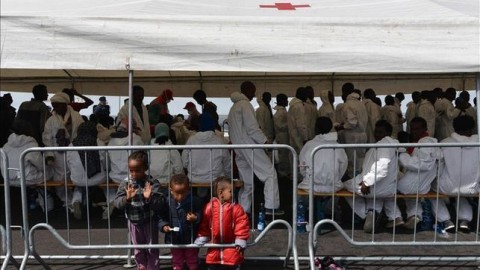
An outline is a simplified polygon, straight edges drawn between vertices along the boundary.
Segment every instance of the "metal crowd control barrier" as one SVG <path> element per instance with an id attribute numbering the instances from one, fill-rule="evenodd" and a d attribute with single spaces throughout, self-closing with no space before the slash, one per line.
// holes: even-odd
<path id="1" fill-rule="evenodd" d="M 10 185 L 8 179 L 9 179 L 8 172 L 9 174 L 8 162 L 8 158 L 2 148 L 0 152 L 2 163 L 1 163 L 4 180 L 4 185 L 5 215 L 5 228 L 0 225 L 0 232 L 2 239 L 2 248 L 5 252 L 4 258 L 1 270 L 7 269 L 9 262 L 13 264 L 15 267 L 19 268 L 20 265 L 18 263 L 14 258 L 12 252 L 12 233 L 11 214 L 11 210 L 10 201 L 11 203 L 10 194 Z"/>
<path id="2" fill-rule="evenodd" d="M 472 241 L 458 240 L 458 233 L 455 233 L 453 241 L 442 239 L 436 232 L 432 230 L 433 236 L 431 241 L 422 240 L 418 240 L 416 236 L 418 232 L 415 226 L 413 233 L 413 238 L 411 241 L 407 240 L 403 236 L 396 239 L 395 220 L 393 226 L 393 230 L 391 238 L 385 240 L 375 236 L 375 225 L 372 233 L 366 238 L 364 232 L 358 233 L 363 235 L 364 240 L 358 240 L 354 239 L 355 233 L 354 219 L 355 214 L 352 208 L 352 227 L 350 235 L 334 220 L 335 214 L 335 198 L 339 196 L 334 192 L 321 193 L 321 195 L 332 199 L 331 213 L 332 219 L 322 219 L 315 223 L 314 216 L 314 181 L 312 179 L 308 193 L 309 199 L 309 224 L 315 224 L 309 233 L 309 261 L 311 270 L 315 268 L 315 253 L 318 243 L 318 232 L 322 226 L 329 224 L 333 226 L 347 242 L 354 246 L 479 246 L 480 208 L 477 210 L 476 229 L 476 233 L 471 235 Z M 356 148 L 375 149 L 375 157 L 376 159 L 377 150 L 383 148 L 405 148 L 409 147 L 422 148 L 473 147 L 480 148 L 480 143 L 410 143 L 406 144 L 337 144 L 321 145 L 313 149 L 310 157 L 313 171 L 315 162 L 315 154 L 322 149 L 339 149 Z M 335 259 L 353 261 L 419 261 L 425 261 L 430 260 L 439 261 L 479 261 L 480 257 L 476 256 L 464 256 L 460 257 L 448 256 L 412 256 L 408 257 L 402 256 L 360 257 L 340 257 Z M 438 186 L 435 189 L 432 182 L 432 188 L 435 194 L 427 200 L 434 200 L 437 202 L 434 209 L 438 211 L 438 200 L 446 195 L 440 194 Z M 424 194 L 419 194 L 419 187 L 418 185 L 416 194 L 410 194 L 410 199 L 415 200 L 415 212 L 420 206 L 420 200 Z M 471 197 L 477 199 L 477 205 L 480 205 L 480 198 L 478 192 L 470 196 L 462 195 L 457 191 L 455 196 L 448 196 L 458 199 L 462 197 Z M 363 199 L 364 197 L 353 192 L 351 196 L 353 199 L 353 209 L 355 204 L 355 199 Z M 402 196 L 396 191 L 394 198 L 395 205 L 397 205 L 397 196 Z M 458 214 L 455 222 L 457 229 L 459 222 Z M 398 173 L 395 182 L 395 191 L 397 188 Z M 374 200 L 376 199 L 375 190 L 372 190 Z M 356 171 L 357 164 L 354 161 L 354 171 Z M 439 171 L 437 167 L 436 176 L 438 180 Z M 458 202 L 455 211 L 458 213 L 459 207 Z M 436 214 L 433 225 L 437 223 Z M 396 150 L 397 160 L 400 153 Z M 375 179 L 377 167 L 375 164 Z M 332 184 L 332 190 L 334 190 L 333 182 Z M 360 169 L 363 164 L 359 164 Z M 328 158 L 335 158 L 335 153 L 334 156 Z"/>
<path id="3" fill-rule="evenodd" d="M 35 232 L 39 229 L 46 229 L 66 248 L 72 250 L 83 250 L 149 248 L 195 248 L 200 247 L 194 244 L 180 245 L 164 244 L 144 245 L 122 244 L 113 244 L 111 240 L 110 231 L 111 231 L 110 218 L 108 220 L 108 244 L 92 244 L 91 238 L 89 213 L 87 211 L 87 228 L 88 244 L 72 244 L 70 240 L 70 229 L 68 208 L 66 211 L 67 230 L 67 241 L 49 222 L 47 213 L 45 216 L 46 222 L 37 224 L 30 228 L 28 216 L 28 204 L 25 179 L 25 156 L 31 152 L 41 152 L 56 151 L 60 152 L 77 151 L 80 149 L 86 153 L 88 151 L 120 151 L 143 150 L 147 151 L 156 150 L 184 150 L 207 149 L 211 151 L 217 149 L 226 149 L 230 150 L 239 149 L 244 149 L 251 150 L 254 165 L 255 163 L 253 152 L 256 150 L 275 149 L 286 149 L 292 152 L 293 160 L 294 164 L 297 162 L 295 151 L 293 148 L 287 145 L 190 145 L 186 146 L 166 145 L 160 146 L 120 146 L 98 147 L 55 147 L 33 148 L 27 149 L 21 154 L 20 173 L 22 181 L 21 181 L 23 228 L 23 232 L 26 236 L 24 241 L 25 249 L 20 269 L 25 269 L 27 265 L 27 261 L 32 257 L 40 263 L 47 269 L 49 269 L 48 265 L 36 251 L 34 239 Z M 253 241 L 249 241 L 247 245 L 252 246 L 258 244 L 263 237 L 267 234 L 269 230 L 278 225 L 285 226 L 288 231 L 288 245 L 283 264 L 287 265 L 289 260 L 293 253 L 295 269 L 299 269 L 297 249 L 294 239 L 296 239 L 296 232 L 286 220 L 275 219 L 275 214 L 272 220 L 260 234 L 257 235 Z M 68 255 L 64 256 L 60 255 L 44 256 L 50 259 L 67 259 L 78 258 L 85 259 L 89 258 L 94 259 L 100 259 L 123 258 L 126 256 L 121 256 L 109 255 L 105 256 L 97 255 Z M 233 247 L 235 244 L 206 244 L 201 247 Z M 296 190 L 297 182 L 297 171 L 294 165 L 293 172 L 293 190 Z M 251 230 L 255 228 L 255 214 L 251 214 Z M 294 203 L 292 211 L 293 213 L 293 218 L 292 222 L 295 223 L 296 217 L 296 203 Z M 250 257 L 245 259 L 272 259 L 277 257 Z M 69 184 L 66 176 L 63 184 L 66 192 Z M 293 192 L 293 201 L 296 202 L 296 192 Z M 255 213 L 255 209 L 252 204 L 251 213 Z M 64 155 L 64 165 L 66 165 L 65 154 Z M 107 181 L 107 189 L 110 187 Z M 252 191 L 252 203 L 254 196 Z M 46 181 L 44 188 L 46 192 Z M 165 260 L 171 256 L 166 256 Z M 254 172 L 252 168 L 252 177 Z M 68 199 L 65 204 L 68 205 Z M 281 256 L 276 259 L 282 259 Z"/>

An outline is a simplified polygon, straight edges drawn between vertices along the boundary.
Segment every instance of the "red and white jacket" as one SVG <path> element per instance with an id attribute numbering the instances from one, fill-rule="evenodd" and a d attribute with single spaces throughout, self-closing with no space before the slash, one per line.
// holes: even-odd
<path id="1" fill-rule="evenodd" d="M 210 202 L 205 206 L 203 217 L 198 233 L 198 237 L 195 243 L 205 243 L 222 244 L 228 244 L 235 243 L 235 245 L 245 248 L 249 237 L 249 220 L 241 205 L 228 202 L 221 203 L 218 198 L 212 198 Z M 230 246 L 229 248 L 209 248 L 207 252 L 206 259 L 206 264 L 238 265 L 244 261 L 243 251 Z"/>

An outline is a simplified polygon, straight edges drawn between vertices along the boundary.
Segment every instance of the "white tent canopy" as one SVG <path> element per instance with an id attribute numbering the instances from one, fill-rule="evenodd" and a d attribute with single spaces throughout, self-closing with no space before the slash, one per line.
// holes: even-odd
<path id="1" fill-rule="evenodd" d="M 444 0 L 398 0 L 386 1 L 358 0 L 294 1 L 279 4 L 269 0 L 262 1 L 190 0 L 178 1 L 156 0 L 86 0 L 64 1 L 2 0 L 1 5 L 1 74 L 0 88 L 4 91 L 30 91 L 34 83 L 44 82 L 52 89 L 67 87 L 74 83 L 76 88 L 85 93 L 126 94 L 128 76 L 126 65 L 135 71 L 135 82 L 143 85 L 149 95 L 156 95 L 160 89 L 172 88 L 177 96 L 190 96 L 195 89 L 202 88 L 211 96 L 225 96 L 237 89 L 240 81 L 251 78 L 263 89 L 269 89 L 274 93 L 282 91 L 291 95 L 298 86 L 311 85 L 316 89 L 338 89 L 344 81 L 353 81 L 360 89 L 371 87 L 380 92 L 424 90 L 438 87 L 475 88 L 474 72 L 480 72 L 479 0 L 448 1 Z"/>

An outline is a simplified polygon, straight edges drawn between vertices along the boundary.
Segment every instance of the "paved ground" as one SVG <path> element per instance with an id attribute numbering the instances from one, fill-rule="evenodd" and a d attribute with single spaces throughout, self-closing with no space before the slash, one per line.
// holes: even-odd
<path id="1" fill-rule="evenodd" d="M 420 247 L 412 245 L 400 247 L 388 247 L 373 245 L 366 247 L 353 246 L 343 239 L 339 233 L 335 231 L 324 230 L 319 237 L 319 246 L 316 252 L 316 256 L 332 256 L 336 258 L 348 258 L 349 260 L 340 262 L 348 269 L 477 269 L 480 262 L 461 262 L 462 258 L 469 256 L 480 257 L 480 249 L 476 246 L 459 247 L 455 246 L 426 246 Z M 126 226 L 124 218 L 118 213 L 114 214 L 110 225 L 112 229 L 109 235 L 107 229 L 108 223 L 100 219 L 101 210 L 92 210 L 92 215 L 90 236 L 87 232 L 87 220 L 77 221 L 70 217 L 70 232 L 66 228 L 66 212 L 60 211 L 49 217 L 49 223 L 54 225 L 65 239 L 69 239 L 71 244 L 85 244 L 89 242 L 93 244 L 126 243 Z M 269 260 L 248 260 L 242 269 L 283 269 L 283 263 L 278 257 L 285 256 L 287 249 L 287 231 L 283 228 L 278 227 L 271 231 L 256 245 L 246 249 L 246 257 L 265 257 Z M 109 250 L 98 249 L 89 251 L 81 250 L 67 250 L 47 231 L 38 231 L 35 236 L 35 247 L 40 255 L 126 255 L 126 251 L 113 249 Z M 126 260 L 122 259 L 99 260 L 70 259 L 66 260 L 48 260 L 51 269 L 121 269 Z M 348 235 L 357 241 L 372 241 L 372 237 L 376 242 L 413 241 L 413 235 L 409 232 L 402 230 L 397 230 L 395 234 L 387 230 L 381 230 L 373 235 L 364 233 L 358 229 L 353 230 L 346 225 Z M 432 261 L 423 261 L 407 262 L 399 258 L 392 261 L 385 258 L 393 256 L 420 256 L 460 256 L 458 260 L 443 261 L 439 258 Z M 306 234 L 300 234 L 297 240 L 298 253 L 301 259 L 301 269 L 309 269 L 306 259 L 308 255 L 308 243 Z M 457 241 L 476 241 L 480 245 L 478 236 L 474 233 L 466 234 L 453 234 L 447 239 L 437 238 L 437 241 L 446 241 L 451 243 Z M 13 189 L 12 194 L 12 204 L 13 224 L 21 224 L 19 205 L 19 193 Z M 14 231 L 13 239 L 15 256 L 23 254 L 23 242 L 19 231 Z M 420 232 L 415 236 L 417 241 L 432 241 L 435 234 L 431 231 Z M 35 211 L 30 214 L 30 225 L 43 221 L 45 217 L 40 211 Z M 36 261 L 30 260 L 27 269 L 43 269 Z M 364 256 L 377 257 L 377 261 L 359 261 L 355 258 Z M 161 269 L 170 269 L 168 260 L 163 259 Z M 258 236 L 258 232 L 252 232 L 252 241 Z M 283 205 L 291 205 L 291 201 L 283 200 Z M 163 255 L 168 255 L 169 250 L 161 250 Z M 286 269 L 293 269 L 293 264 L 289 263 Z M 290 215 L 286 214 L 285 218 L 290 221 Z M 0 223 L 4 224 L 3 215 Z M 282 192 L 289 192 L 285 188 Z"/>

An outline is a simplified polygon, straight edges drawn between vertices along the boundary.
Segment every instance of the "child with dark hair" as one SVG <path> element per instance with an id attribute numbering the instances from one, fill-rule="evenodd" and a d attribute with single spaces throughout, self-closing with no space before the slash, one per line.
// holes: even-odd
<path id="1" fill-rule="evenodd" d="M 161 210 L 164 204 L 164 199 L 159 190 L 159 183 L 146 174 L 149 165 L 147 152 L 142 151 L 136 151 L 131 154 L 128 159 L 129 178 L 120 183 L 115 200 L 115 207 L 119 209 L 125 209 L 125 213 L 130 231 L 132 243 L 136 245 L 147 244 L 158 244 L 158 231 L 157 227 L 158 221 L 158 217 L 157 213 Z M 134 249 L 135 258 L 137 265 L 137 269 L 154 270 L 159 269 L 159 249 L 154 248 L 150 249 Z"/>
<path id="2" fill-rule="evenodd" d="M 232 181 L 225 177 L 220 177 L 215 180 L 214 187 L 214 196 L 206 206 L 203 213 L 203 218 L 199 228 L 198 237 L 195 241 L 196 244 L 202 245 L 208 242 L 215 244 L 231 244 L 235 243 L 235 247 L 221 248 L 209 248 L 206 255 L 206 261 L 209 270 L 220 269 L 239 269 L 244 260 L 243 251 L 246 247 L 249 236 L 249 220 L 241 205 L 232 202 L 232 192 L 233 188 Z"/>
<path id="3" fill-rule="evenodd" d="M 193 244 L 197 233 L 198 225 L 201 219 L 202 211 L 203 206 L 199 199 L 193 196 L 190 191 L 190 183 L 188 177 L 183 174 L 176 174 L 171 177 L 170 182 L 170 195 L 168 201 L 168 211 L 162 212 L 158 225 L 159 229 L 165 234 L 165 242 L 169 244 Z M 174 248 L 171 250 L 172 256 L 172 266 L 173 270 L 182 270 L 185 263 L 189 270 L 199 270 L 198 259 L 199 248 Z"/>

